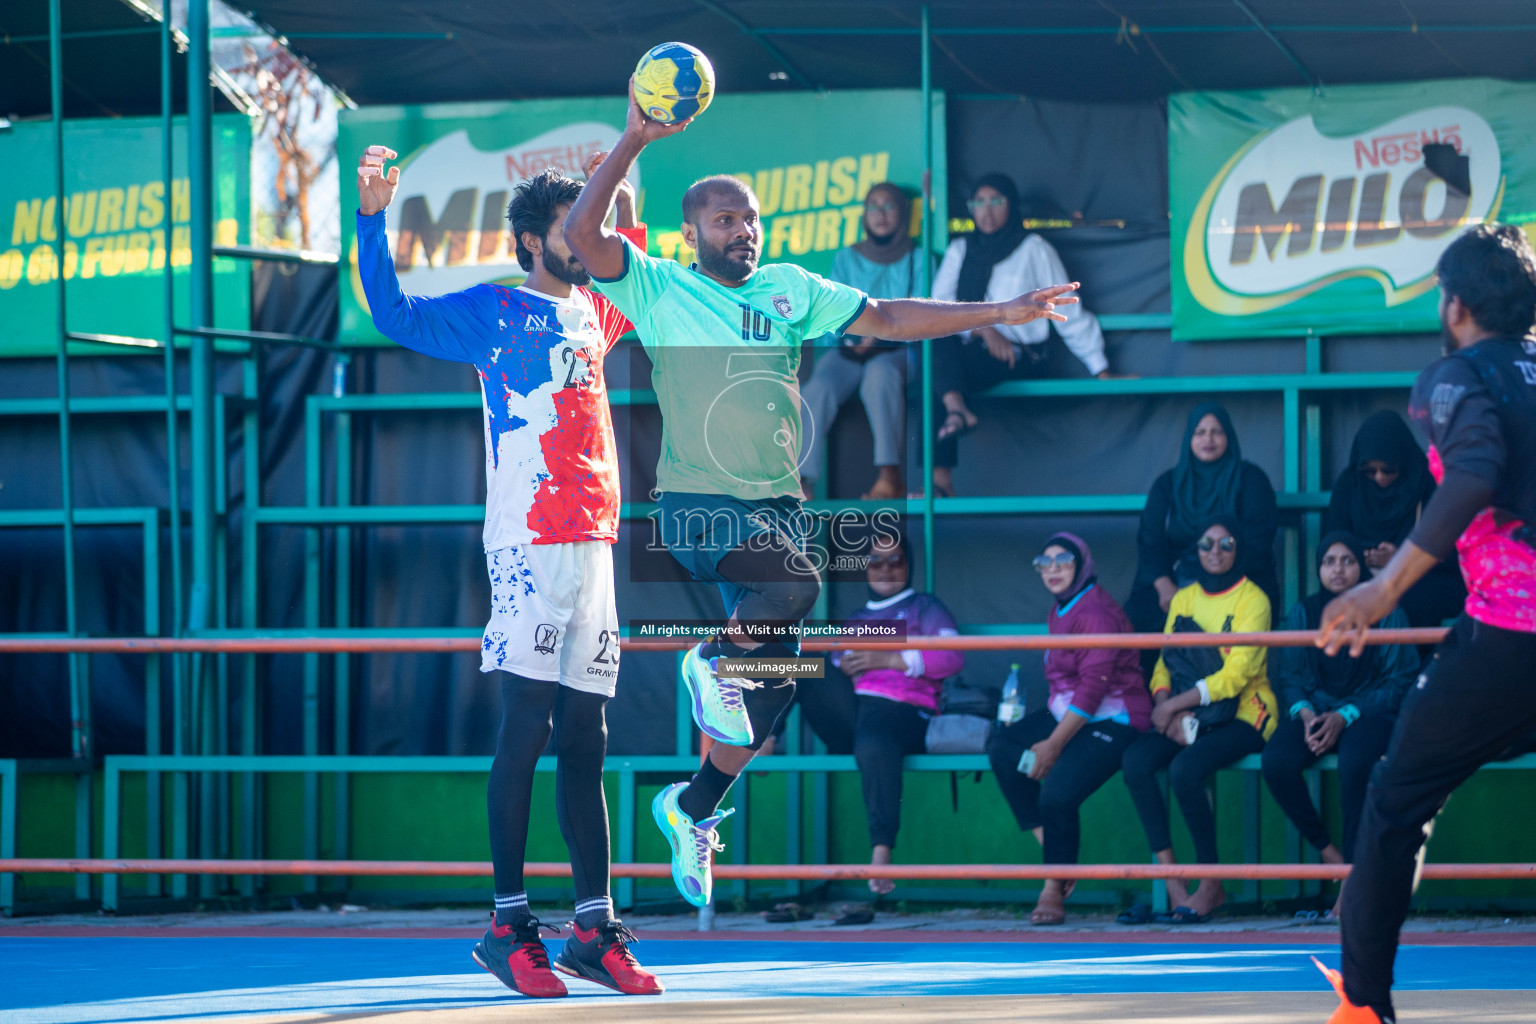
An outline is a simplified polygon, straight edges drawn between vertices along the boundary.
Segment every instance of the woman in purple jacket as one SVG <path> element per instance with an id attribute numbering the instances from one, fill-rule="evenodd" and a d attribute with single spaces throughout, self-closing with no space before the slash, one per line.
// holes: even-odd
<path id="1" fill-rule="evenodd" d="M 1151 703 L 1135 650 L 1116 650 L 1059 650 L 1046 652 L 1045 672 L 1049 685 L 1048 706 L 996 731 L 987 751 L 1002 791 L 1021 829 L 1032 832 L 1042 845 L 1044 864 L 1076 864 L 1079 850 L 1079 807 L 1119 770 L 1124 750 L 1150 725 Z M 1097 583 L 1091 551 L 1082 539 L 1065 532 L 1053 535 L 1033 564 L 1056 602 L 1047 619 L 1050 634 L 1130 633 L 1133 627 L 1119 604 Z M 1052 925 L 1064 922 L 1064 903 L 1072 884 L 1048 879 L 1030 919 L 1034 925 Z M 1034 766 L 1026 764 L 1020 765 L 1031 754 Z"/>
<path id="2" fill-rule="evenodd" d="M 903 776 L 902 761 L 905 756 L 923 753 L 928 719 L 936 712 L 943 680 L 962 671 L 965 656 L 956 650 L 841 650 L 829 659 L 842 673 L 831 673 L 818 684 L 803 687 L 797 697 L 807 722 L 833 753 L 853 753 L 859 764 L 874 865 L 890 864 L 899 824 Z M 908 636 L 953 636 L 958 632 L 949 610 L 935 597 L 909 586 L 910 556 L 904 536 L 874 536 L 866 572 L 870 600 L 845 621 L 904 620 Z M 895 887 L 891 879 L 870 879 L 870 890 L 883 896 Z"/>

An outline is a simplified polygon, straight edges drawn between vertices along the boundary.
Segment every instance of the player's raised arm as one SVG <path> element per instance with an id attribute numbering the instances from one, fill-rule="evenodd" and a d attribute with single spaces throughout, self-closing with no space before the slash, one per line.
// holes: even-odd
<path id="1" fill-rule="evenodd" d="M 404 294 L 400 285 L 385 229 L 385 211 L 394 198 L 400 178 L 399 166 L 384 167 L 398 155 L 387 146 L 371 145 L 361 155 L 357 172 L 359 198 L 356 241 L 359 277 L 374 324 L 383 335 L 406 347 L 429 356 L 462 362 L 473 362 L 483 347 L 479 342 L 482 325 L 495 322 L 494 312 L 486 307 L 488 294 L 473 289 L 445 296 L 429 298 Z"/>
<path id="2" fill-rule="evenodd" d="M 629 107 L 625 130 L 613 149 L 592 172 L 581 195 L 566 217 L 563 232 L 566 245 L 595 278 L 616 279 L 624 274 L 624 243 L 619 235 L 605 228 L 604 221 L 635 161 L 644 147 L 655 140 L 684 130 L 691 121 L 687 120 L 672 124 L 663 124 L 646 116 L 635 101 L 631 84 Z"/>
<path id="3" fill-rule="evenodd" d="M 956 302 L 928 299 L 869 300 L 862 314 L 846 329 L 846 333 L 872 336 L 891 341 L 910 341 L 948 335 L 998 324 L 1020 324 L 1043 318 L 1064 322 L 1067 318 L 1055 309 L 1060 306 L 1079 303 L 1078 297 L 1072 294 L 1080 285 L 1076 282 L 1034 290 L 1004 302 Z"/>

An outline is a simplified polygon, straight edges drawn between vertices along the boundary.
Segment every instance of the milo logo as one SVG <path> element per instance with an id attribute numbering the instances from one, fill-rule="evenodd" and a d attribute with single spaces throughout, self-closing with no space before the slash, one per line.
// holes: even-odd
<path id="1" fill-rule="evenodd" d="M 1275 309 L 1340 280 L 1363 277 L 1380 285 L 1388 308 L 1408 301 L 1433 287 L 1433 268 L 1450 237 L 1464 228 L 1495 218 L 1503 196 L 1500 149 L 1493 130 L 1481 116 L 1463 107 L 1441 106 L 1419 110 L 1358 133 L 1329 136 L 1320 131 L 1310 115 L 1292 120 L 1253 139 L 1229 159 L 1202 193 L 1186 235 L 1183 268 L 1190 291 L 1204 308 L 1226 315 L 1248 315 Z M 1425 165 L 1425 146 L 1449 147 L 1432 166 Z"/>

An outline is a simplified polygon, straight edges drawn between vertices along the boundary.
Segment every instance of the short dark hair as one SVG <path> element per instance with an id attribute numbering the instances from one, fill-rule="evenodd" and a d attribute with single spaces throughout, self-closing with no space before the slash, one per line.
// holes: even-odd
<path id="1" fill-rule="evenodd" d="M 724 174 L 710 176 L 694 182 L 685 193 L 682 202 L 683 222 L 697 225 L 698 219 L 712 197 L 728 195 L 741 195 L 751 198 L 755 195 L 750 187 L 738 178 Z"/>
<path id="2" fill-rule="evenodd" d="M 582 183 L 565 176 L 555 168 L 548 168 L 515 186 L 513 198 L 506 209 L 513 235 L 517 260 L 524 271 L 532 271 L 534 260 L 532 252 L 525 247 L 522 240 L 523 232 L 529 232 L 544 240 L 561 207 L 574 204 L 583 189 Z"/>
<path id="3" fill-rule="evenodd" d="M 1524 336 L 1536 321 L 1536 253 L 1522 230 L 1516 226 L 1488 223 L 1465 232 L 1446 249 L 1439 259 L 1436 269 L 1440 286 L 1447 295 L 1459 298 L 1481 328 L 1504 335 Z"/>

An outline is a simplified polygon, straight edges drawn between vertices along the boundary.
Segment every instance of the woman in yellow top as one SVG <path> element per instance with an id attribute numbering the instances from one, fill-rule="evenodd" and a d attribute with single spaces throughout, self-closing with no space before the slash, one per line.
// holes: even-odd
<path id="1" fill-rule="evenodd" d="M 1125 780 L 1158 863 L 1176 863 L 1169 828 L 1169 812 L 1155 774 L 1166 768 L 1194 844 L 1197 864 L 1217 862 L 1216 821 L 1206 782 L 1216 771 L 1262 749 L 1277 720 L 1275 698 L 1266 675 L 1266 649 L 1258 647 L 1166 648 L 1150 681 L 1154 704 L 1151 730 L 1127 749 L 1122 764 Z M 1242 573 L 1243 553 L 1236 520 L 1216 516 L 1203 531 L 1197 544 L 1199 564 L 1198 580 L 1178 591 L 1172 599 L 1165 631 L 1248 632 L 1269 630 L 1272 610 L 1264 591 Z M 1192 894 L 1181 880 L 1167 881 L 1169 900 L 1176 907 L 1165 919 L 1178 924 L 1203 922 L 1227 900 L 1219 880 L 1203 880 Z M 1145 908 L 1134 907 L 1121 918 L 1134 922 L 1151 919 Z"/>

